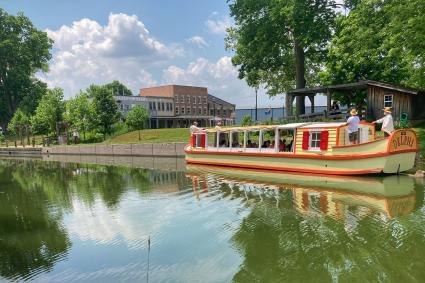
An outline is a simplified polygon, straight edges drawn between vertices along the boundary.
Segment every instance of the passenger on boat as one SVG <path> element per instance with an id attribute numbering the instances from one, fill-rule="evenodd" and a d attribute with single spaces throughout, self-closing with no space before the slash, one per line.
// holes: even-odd
<path id="1" fill-rule="evenodd" d="M 201 131 L 201 129 L 197 127 L 198 124 L 195 120 L 192 125 L 190 127 L 190 133 L 193 134 L 191 133 L 196 133 Z"/>
<path id="2" fill-rule="evenodd" d="M 384 132 L 384 136 L 386 137 L 390 136 L 393 131 L 394 131 L 394 127 L 393 118 L 391 114 L 391 107 L 386 107 L 383 109 L 384 113 L 384 117 L 373 122 L 374 123 L 382 123 L 382 131 Z"/>
<path id="3" fill-rule="evenodd" d="M 349 136 L 349 140 L 351 144 L 358 144 L 359 142 L 359 126 L 360 120 L 358 116 L 357 115 L 358 113 L 354 107 L 350 112 L 351 116 L 352 117 L 349 117 L 347 121 L 348 127 L 347 131 L 348 131 Z"/>
<path id="4" fill-rule="evenodd" d="M 253 147 L 252 142 L 251 140 L 248 140 L 246 146 L 248 148 L 252 148 Z"/>
<path id="5" fill-rule="evenodd" d="M 293 141 L 292 139 L 286 147 L 286 151 L 291 152 L 292 152 L 292 149 Z"/>
<path id="6" fill-rule="evenodd" d="M 279 145 L 279 152 L 284 152 L 285 150 L 286 144 L 286 140 L 284 139 L 282 140 L 280 140 Z"/>
<path id="7" fill-rule="evenodd" d="M 225 140 L 221 140 L 219 146 L 222 147 L 227 147 L 226 142 Z"/>
<path id="8" fill-rule="evenodd" d="M 275 142 L 274 140 L 273 140 L 270 145 L 270 143 L 269 141 L 270 146 L 269 144 L 269 148 L 274 148 L 275 146 Z"/>

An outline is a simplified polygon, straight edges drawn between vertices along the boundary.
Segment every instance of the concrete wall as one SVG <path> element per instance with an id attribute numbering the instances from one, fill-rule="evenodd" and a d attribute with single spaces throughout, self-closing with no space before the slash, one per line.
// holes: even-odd
<path id="1" fill-rule="evenodd" d="M 165 143 L 163 144 L 132 144 L 110 145 L 79 146 L 63 146 L 45 147 L 41 150 L 43 154 L 80 155 L 92 155 L 115 156 L 153 156 L 176 157 L 180 157 L 185 155 L 184 150 L 186 143 Z"/>

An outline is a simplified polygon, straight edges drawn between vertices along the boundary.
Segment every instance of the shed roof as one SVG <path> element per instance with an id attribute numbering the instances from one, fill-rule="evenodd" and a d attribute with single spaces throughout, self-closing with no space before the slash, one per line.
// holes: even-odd
<path id="1" fill-rule="evenodd" d="M 366 89 L 369 85 L 397 91 L 417 95 L 421 91 L 390 84 L 376 81 L 368 80 L 364 80 L 354 83 L 341 84 L 333 85 L 321 86 L 309 88 L 296 89 L 288 92 L 288 94 L 297 95 L 311 95 L 319 93 L 325 93 L 330 90 L 349 91 L 362 89 Z"/>

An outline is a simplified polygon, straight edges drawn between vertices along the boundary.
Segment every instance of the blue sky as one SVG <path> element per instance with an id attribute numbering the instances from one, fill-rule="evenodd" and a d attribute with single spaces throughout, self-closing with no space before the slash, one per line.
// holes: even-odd
<path id="1" fill-rule="evenodd" d="M 203 86 L 208 87 L 210 93 L 236 104 L 238 108 L 255 106 L 254 90 L 237 78 L 237 69 L 232 66 L 230 59 L 232 54 L 224 49 L 225 28 L 232 24 L 226 0 L 159 0 L 155 1 L 137 0 L 75 0 L 71 1 L 59 0 L 32 1 L 14 0 L 0 0 L 0 6 L 9 13 L 14 14 L 21 11 L 40 29 L 45 30 L 55 42 L 49 72 L 38 76 L 52 86 L 64 88 L 65 97 L 72 97 L 91 83 L 102 84 L 117 79 L 131 88 L 136 95 L 140 88 L 165 84 L 179 84 Z M 281 107 L 284 100 L 281 96 L 270 100 L 262 90 L 259 94 L 259 105 L 266 107 L 270 105 Z"/>

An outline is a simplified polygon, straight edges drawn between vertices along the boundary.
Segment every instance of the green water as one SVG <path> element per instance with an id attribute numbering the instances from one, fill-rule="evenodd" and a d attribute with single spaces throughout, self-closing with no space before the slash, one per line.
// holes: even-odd
<path id="1" fill-rule="evenodd" d="M 81 282 L 333 282 L 420 282 L 425 280 L 425 215 L 423 182 L 406 176 L 367 178 L 330 178 L 283 175 L 268 175 L 263 172 L 213 169 L 192 167 L 185 170 L 157 170 L 108 165 L 94 165 L 34 160 L 0 160 L 0 281 Z"/>

